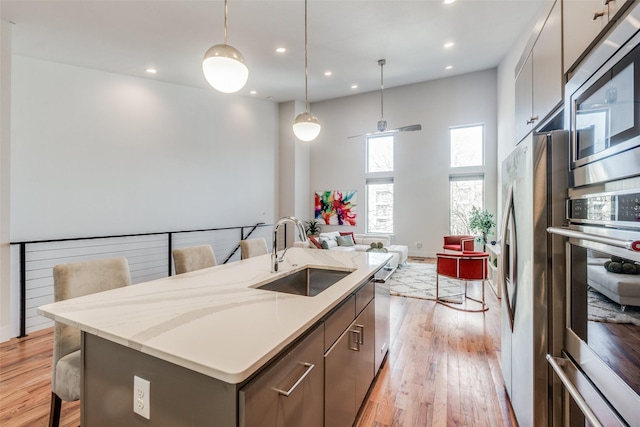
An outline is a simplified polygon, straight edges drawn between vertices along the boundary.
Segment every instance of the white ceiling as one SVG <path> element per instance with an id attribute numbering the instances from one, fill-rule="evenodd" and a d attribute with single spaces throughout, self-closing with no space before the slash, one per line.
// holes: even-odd
<path id="1" fill-rule="evenodd" d="M 308 19 L 309 100 L 312 102 L 380 89 L 380 70 L 376 61 L 381 58 L 388 60 L 384 70 L 385 87 L 398 86 L 495 67 L 522 33 L 530 30 L 534 20 L 545 0 L 459 0 L 447 6 L 440 0 L 308 0 Z M 13 22 L 13 50 L 15 54 L 112 72 L 210 89 L 202 74 L 201 61 L 205 51 L 212 45 L 222 43 L 224 38 L 224 0 L 109 0 L 105 1 L 83 0 L 0 0 L 0 19 Z M 304 0 L 228 0 L 228 43 L 244 54 L 249 68 L 249 80 L 239 94 L 277 101 L 304 100 Z M 143 71 L 148 67 L 157 67 L 157 74 L 152 76 Z M 275 48 L 282 46 L 288 49 L 284 54 L 275 53 Z M 456 44 L 448 50 L 442 46 L 450 40 Z M 332 71 L 332 77 L 323 76 L 326 70 Z"/>

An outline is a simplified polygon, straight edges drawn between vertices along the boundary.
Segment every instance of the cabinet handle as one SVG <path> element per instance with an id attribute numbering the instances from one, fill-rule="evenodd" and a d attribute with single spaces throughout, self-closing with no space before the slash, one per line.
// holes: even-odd
<path id="1" fill-rule="evenodd" d="M 360 351 L 360 340 L 361 332 L 358 330 L 350 330 L 349 333 L 355 335 L 356 337 L 355 341 L 350 340 L 349 347 L 350 350 L 356 351 Z M 352 343 L 355 343 L 355 346 L 352 346 Z"/>
<path id="2" fill-rule="evenodd" d="M 537 116 L 531 116 L 529 120 L 527 120 L 526 124 L 531 124 L 539 119 L 539 117 Z"/>
<path id="3" fill-rule="evenodd" d="M 281 389 L 275 387 L 271 388 L 280 395 L 287 397 L 291 394 L 304 379 L 311 371 L 316 365 L 310 363 L 304 362 L 299 362 L 306 367 L 304 373 L 300 377 L 291 387 L 287 392 Z"/>
<path id="4" fill-rule="evenodd" d="M 593 20 L 595 20 L 605 15 L 605 11 L 604 10 L 602 11 L 598 11 L 594 12 Z"/>
<path id="5" fill-rule="evenodd" d="M 358 344 L 363 345 L 364 345 L 364 325 L 356 324 L 354 326 L 359 329 L 358 338 L 359 336 Z"/>

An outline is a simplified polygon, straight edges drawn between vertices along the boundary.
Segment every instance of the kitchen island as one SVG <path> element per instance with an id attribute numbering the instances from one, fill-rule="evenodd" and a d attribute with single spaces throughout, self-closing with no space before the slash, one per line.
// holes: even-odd
<path id="1" fill-rule="evenodd" d="M 354 337 L 357 342 L 348 342 L 351 347 L 359 347 L 364 338 L 354 331 L 355 318 L 369 301 L 363 295 L 374 295 L 372 277 L 389 259 L 389 254 L 324 251 L 290 248 L 277 273 L 270 273 L 269 256 L 263 256 L 39 307 L 40 313 L 54 320 L 77 327 L 83 332 L 83 372 L 82 425 L 193 425 L 245 426 L 246 412 L 242 390 L 259 380 L 265 367 L 277 365 L 290 354 L 295 354 L 297 345 L 311 335 L 321 343 L 325 358 L 340 336 Z M 351 273 L 314 297 L 287 294 L 257 288 L 271 281 L 307 267 L 345 271 Z M 134 414 L 134 376 L 150 381 L 149 418 Z M 321 375 L 325 368 L 316 362 L 314 371 L 304 370 L 309 377 Z M 324 331 L 340 327 L 348 320 L 336 337 Z M 307 393 L 304 383 L 300 393 Z"/>

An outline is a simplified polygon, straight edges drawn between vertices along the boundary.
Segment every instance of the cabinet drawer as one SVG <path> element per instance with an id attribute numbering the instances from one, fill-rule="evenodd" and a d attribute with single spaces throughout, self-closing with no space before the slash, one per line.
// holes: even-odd
<path id="1" fill-rule="evenodd" d="M 340 336 L 356 317 L 355 311 L 356 301 L 355 296 L 351 295 L 344 303 L 335 310 L 331 312 L 325 320 L 325 324 L 324 351 L 327 351 Z"/>
<path id="2" fill-rule="evenodd" d="M 274 364 L 265 369 L 262 373 L 243 387 L 239 392 L 239 409 L 240 427 L 277 426 L 293 426 L 300 425 L 322 427 L 324 392 L 324 365 L 323 334 L 324 328 L 320 325 Z M 286 397 L 282 392 L 290 392 Z"/>
<path id="3" fill-rule="evenodd" d="M 362 311 L 373 298 L 375 293 L 375 286 L 373 281 L 370 281 L 359 289 L 356 293 L 356 313 L 355 311 L 356 317 Z"/>

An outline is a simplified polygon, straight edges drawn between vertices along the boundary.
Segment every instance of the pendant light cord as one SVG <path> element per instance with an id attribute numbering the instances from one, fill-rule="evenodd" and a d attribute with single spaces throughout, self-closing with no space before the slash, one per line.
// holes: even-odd
<path id="1" fill-rule="evenodd" d="M 384 94 L 383 77 L 383 72 L 384 66 L 386 61 L 383 59 L 384 60 L 379 60 L 379 62 L 381 69 L 381 85 L 380 83 L 381 91 L 381 119 L 384 119 L 384 112 L 383 114 L 384 108 L 384 99 L 383 92 Z"/>
<path id="2" fill-rule="evenodd" d="M 305 112 L 309 112 L 308 103 L 308 68 L 307 49 L 308 51 L 307 42 L 307 0 L 305 0 L 305 21 L 304 19 L 305 33 L 304 37 L 305 41 L 305 45 L 304 47 L 305 53 Z"/>
<path id="3" fill-rule="evenodd" d="M 225 0 L 224 5 L 224 44 L 227 45 L 227 21 L 228 11 L 227 0 Z"/>

